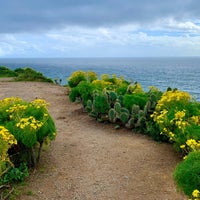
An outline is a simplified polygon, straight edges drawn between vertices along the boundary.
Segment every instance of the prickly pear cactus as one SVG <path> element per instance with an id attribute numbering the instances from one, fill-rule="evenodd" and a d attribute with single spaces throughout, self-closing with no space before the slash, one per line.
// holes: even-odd
<path id="1" fill-rule="evenodd" d="M 114 108 L 117 113 L 120 113 L 121 111 L 121 104 L 118 102 L 117 101 L 114 105 Z"/>
<path id="2" fill-rule="evenodd" d="M 130 113 L 128 109 L 124 107 L 122 107 L 120 112 L 124 112 L 128 114 L 129 116 L 130 114 Z"/>
<path id="3" fill-rule="evenodd" d="M 144 116 L 140 116 L 142 117 L 139 117 L 136 124 L 135 123 L 135 127 L 140 129 L 141 131 L 145 130 L 146 126 L 146 118 Z"/>
<path id="4" fill-rule="evenodd" d="M 133 115 L 137 115 L 139 113 L 140 109 L 139 105 L 133 104 L 132 109 L 132 113 Z"/>
<path id="5" fill-rule="evenodd" d="M 135 127 L 135 126 L 136 121 L 135 123 L 136 119 L 133 117 L 131 117 L 128 122 L 127 121 L 126 127 L 132 129 Z"/>
<path id="6" fill-rule="evenodd" d="M 116 113 L 115 109 L 111 108 L 109 111 L 108 116 L 110 121 L 114 123 L 116 120 Z"/>
<path id="7" fill-rule="evenodd" d="M 109 99 L 110 103 L 114 103 L 116 101 L 118 96 L 117 95 L 114 91 L 110 91 L 108 95 L 109 95 Z"/>
<path id="8" fill-rule="evenodd" d="M 125 112 L 121 112 L 119 117 L 122 123 L 122 124 L 126 124 L 128 122 L 130 115 Z"/>

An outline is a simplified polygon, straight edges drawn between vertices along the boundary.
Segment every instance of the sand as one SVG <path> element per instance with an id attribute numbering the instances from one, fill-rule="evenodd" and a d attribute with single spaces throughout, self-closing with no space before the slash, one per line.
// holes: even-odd
<path id="1" fill-rule="evenodd" d="M 56 140 L 51 143 L 51 145 L 42 152 L 41 159 L 37 169 L 32 172 L 18 199 L 22 200 L 112 200 L 183 200 L 187 198 L 178 191 L 172 177 L 175 166 L 181 161 L 181 159 L 170 144 L 158 143 L 147 136 L 134 133 L 126 129 L 115 130 L 113 124 L 105 124 L 99 123 L 82 111 L 80 104 L 70 102 L 66 93 L 66 89 L 58 85 L 46 83 L 24 82 L 10 82 L 5 79 L 0 79 L 0 99 L 13 96 L 18 96 L 29 101 L 38 98 L 42 98 L 50 103 L 49 112 L 55 121 L 57 129 L 57 135 Z"/>

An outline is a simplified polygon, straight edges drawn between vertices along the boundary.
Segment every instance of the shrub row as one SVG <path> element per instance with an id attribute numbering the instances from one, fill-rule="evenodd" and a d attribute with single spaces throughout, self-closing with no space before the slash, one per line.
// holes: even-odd
<path id="1" fill-rule="evenodd" d="M 103 75 L 99 80 L 97 75 L 93 72 L 76 71 L 67 79 L 71 90 L 69 97 L 72 102 L 79 101 L 82 103 L 84 109 L 88 112 L 90 116 L 94 117 L 101 122 L 108 122 L 113 123 L 118 127 L 124 126 L 134 131 L 138 131 L 142 133 L 150 136 L 157 141 L 167 141 L 173 144 L 174 148 L 184 156 L 184 160 L 177 166 L 174 172 L 174 178 L 177 183 L 178 187 L 184 191 L 186 195 L 193 199 L 200 199 L 200 177 L 199 173 L 200 169 L 200 115 L 200 103 L 195 100 L 186 92 L 180 91 L 177 89 L 168 88 L 165 92 L 161 92 L 158 88 L 152 87 L 145 93 L 140 84 L 136 82 L 129 82 L 122 77 Z"/>
<path id="2" fill-rule="evenodd" d="M 0 185 L 1 185 L 15 181 L 22 181 L 28 174 L 28 167 L 34 167 L 39 160 L 42 146 L 44 142 L 49 142 L 54 139 L 56 135 L 56 131 L 54 122 L 48 112 L 47 107 L 47 103 L 41 99 L 37 99 L 33 101 L 29 102 L 23 100 L 17 97 L 11 97 L 0 100 Z"/>

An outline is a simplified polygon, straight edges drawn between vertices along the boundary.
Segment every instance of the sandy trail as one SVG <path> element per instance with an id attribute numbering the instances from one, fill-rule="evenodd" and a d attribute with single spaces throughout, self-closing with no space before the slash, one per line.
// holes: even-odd
<path id="1" fill-rule="evenodd" d="M 183 200 L 187 198 L 178 192 L 172 177 L 172 173 L 176 165 L 180 160 L 171 145 L 157 143 L 146 136 L 135 134 L 130 131 L 125 129 L 115 130 L 112 124 L 100 124 L 86 114 L 81 111 L 80 105 L 69 102 L 68 98 L 63 87 L 46 83 L 20 82 L 8 82 L 4 81 L 0 83 L 0 99 L 12 96 L 18 96 L 29 101 L 37 98 L 43 98 L 51 104 L 49 110 L 56 123 L 57 129 L 57 138 L 52 143 L 48 149 L 42 152 L 41 159 L 38 169 L 30 176 L 26 186 L 24 188 L 22 194 L 18 199 L 23 200 L 39 200 L 43 199 L 52 200 L 133 200 Z"/>

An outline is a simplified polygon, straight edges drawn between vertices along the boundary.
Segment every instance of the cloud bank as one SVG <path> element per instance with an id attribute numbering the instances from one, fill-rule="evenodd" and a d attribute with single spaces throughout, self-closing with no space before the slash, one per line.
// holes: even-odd
<path id="1" fill-rule="evenodd" d="M 126 0 L 122 1 L 114 0 L 59 0 L 55 1 L 51 0 L 34 1 L 20 0 L 10 0 L 1 2 L 0 11 L 1 15 L 0 20 L 0 56 L 3 57 L 63 57 L 86 56 L 140 56 L 191 55 L 195 56 L 200 55 L 200 1 L 194 0 L 170 0 L 166 1 L 154 0 Z"/>

